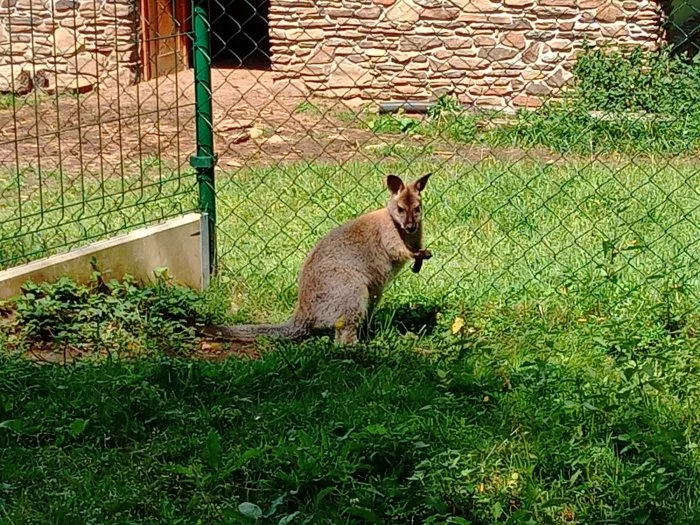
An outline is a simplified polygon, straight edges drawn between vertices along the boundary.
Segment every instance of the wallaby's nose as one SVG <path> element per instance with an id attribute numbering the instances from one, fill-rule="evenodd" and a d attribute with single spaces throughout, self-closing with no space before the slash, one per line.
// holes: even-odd
<path id="1" fill-rule="evenodd" d="M 415 225 L 410 225 L 406 226 L 406 231 L 409 233 L 415 233 L 417 230 L 417 226 Z"/>

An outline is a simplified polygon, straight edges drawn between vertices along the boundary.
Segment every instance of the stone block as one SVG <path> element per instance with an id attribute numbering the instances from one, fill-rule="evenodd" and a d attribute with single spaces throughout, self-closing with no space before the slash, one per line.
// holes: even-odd
<path id="1" fill-rule="evenodd" d="M 512 101 L 513 105 L 519 107 L 535 108 L 539 107 L 543 104 L 543 100 L 541 98 L 527 95 L 519 95 L 513 98 Z"/>
<path id="2" fill-rule="evenodd" d="M 104 55 L 96 53 L 90 53 L 84 52 L 79 54 L 75 57 L 68 61 L 68 73 L 81 76 L 90 77 L 97 77 L 104 73 L 106 69 L 108 58 Z"/>
<path id="3" fill-rule="evenodd" d="M 508 46 L 513 47 L 519 50 L 525 49 L 526 45 L 526 41 L 523 33 L 515 31 L 508 31 L 504 36 L 502 43 Z"/>
<path id="4" fill-rule="evenodd" d="M 48 84 L 43 88 L 48 94 L 61 93 L 65 93 L 80 94 L 92 91 L 97 86 L 97 79 L 93 77 L 89 77 L 81 75 L 59 73 L 55 75 L 51 74 L 47 76 Z"/>
<path id="5" fill-rule="evenodd" d="M 455 69 L 462 70 L 475 70 L 485 68 L 488 64 L 488 62 L 480 58 L 460 57 L 451 57 L 448 62 L 449 66 Z"/>
<path id="6" fill-rule="evenodd" d="M 496 12 L 502 9 L 500 2 L 488 0 L 452 0 L 450 3 L 461 10 L 463 12 L 470 12 L 483 13 Z"/>
<path id="7" fill-rule="evenodd" d="M 387 20 L 395 23 L 399 23 L 408 22 L 413 23 L 419 20 L 422 8 L 412 0 L 399 0 L 386 10 L 385 17 Z"/>
<path id="8" fill-rule="evenodd" d="M 424 9 L 422 13 L 421 18 L 427 20 L 455 20 L 459 17 L 461 12 L 459 8 L 453 8 L 441 7 L 439 8 L 428 8 Z"/>
<path id="9" fill-rule="evenodd" d="M 497 43 L 496 39 L 490 36 L 480 35 L 474 36 L 474 43 L 478 48 L 495 46 Z"/>
<path id="10" fill-rule="evenodd" d="M 446 49 L 452 50 L 461 49 L 465 48 L 472 47 L 474 43 L 473 39 L 469 37 L 460 37 L 454 36 L 450 37 L 441 39 Z"/>
<path id="11" fill-rule="evenodd" d="M 480 49 L 477 54 L 477 56 L 493 61 L 497 61 L 508 60 L 513 58 L 518 55 L 518 50 L 512 48 L 501 46 L 488 49 Z"/>
<path id="12" fill-rule="evenodd" d="M 552 50 L 557 51 L 570 51 L 573 47 L 573 41 L 568 39 L 554 39 L 549 42 L 549 46 Z"/>
<path id="13" fill-rule="evenodd" d="M 621 18 L 624 17 L 624 13 L 619 8 L 612 4 L 604 7 L 596 11 L 595 18 L 601 22 L 611 23 L 616 21 Z"/>
<path id="14" fill-rule="evenodd" d="M 374 20 L 379 18 L 383 10 L 379 7 L 374 6 L 372 7 L 363 7 L 356 10 L 354 16 L 360 19 L 365 19 Z"/>
<path id="15" fill-rule="evenodd" d="M 542 6 L 544 7 L 549 6 L 562 7 L 577 8 L 577 0 L 538 0 L 538 6 Z"/>
<path id="16" fill-rule="evenodd" d="M 75 9 L 78 7 L 79 3 L 77 0 L 56 0 L 54 3 L 54 7 L 56 11 L 60 12 L 61 11 L 65 11 Z"/>
<path id="17" fill-rule="evenodd" d="M 30 92 L 33 88 L 33 82 L 30 73 L 22 70 L 20 66 L 2 65 L 0 68 L 0 93 L 12 93 L 20 95 Z"/>
<path id="18" fill-rule="evenodd" d="M 84 47 L 84 44 L 82 38 L 77 30 L 71 29 L 64 27 L 59 27 L 54 33 L 53 37 L 54 39 L 55 51 L 58 56 L 62 56 L 69 57 L 74 55 Z"/>
<path id="19" fill-rule="evenodd" d="M 413 36 L 407 35 L 400 40 L 399 47 L 400 51 L 428 51 L 437 48 L 441 46 L 441 41 L 437 37 Z"/>
<path id="20" fill-rule="evenodd" d="M 564 69 L 559 67 L 549 78 L 546 79 L 546 84 L 553 88 L 561 88 L 565 86 L 572 79 L 573 75 Z"/>
<path id="21" fill-rule="evenodd" d="M 578 7 L 581 9 L 597 9 L 605 4 L 606 0 L 578 0 Z"/>

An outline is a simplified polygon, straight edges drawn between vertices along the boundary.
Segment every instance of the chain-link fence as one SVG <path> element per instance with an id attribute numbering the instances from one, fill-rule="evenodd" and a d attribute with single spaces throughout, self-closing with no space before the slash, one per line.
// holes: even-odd
<path id="1" fill-rule="evenodd" d="M 0 8 L 0 252 L 0 268 L 8 266 L 196 209 L 193 173 L 187 162 L 194 143 L 194 101 L 192 76 L 171 74 L 190 65 L 189 18 L 174 10 L 174 4 L 155 2 L 88 1 L 6 2 Z"/>
<path id="2" fill-rule="evenodd" d="M 335 225 L 384 203 L 384 177 L 391 172 L 409 180 L 429 171 L 434 174 L 426 193 L 426 243 L 434 254 L 419 277 L 406 276 L 385 296 L 388 302 L 446 301 L 463 307 L 529 305 L 561 315 L 609 315 L 613 312 L 661 311 L 670 321 L 679 311 L 694 312 L 698 270 L 699 209 L 697 153 L 700 125 L 697 7 L 693 0 L 672 3 L 587 0 L 220 0 L 181 2 L 20 2 L 3 10 L 2 65 L 3 86 L 2 227 L 0 263 L 5 266 L 100 236 L 183 213 L 196 207 L 195 170 L 199 175 L 200 205 L 215 226 L 219 281 L 232 289 L 241 317 L 277 320 L 286 316 L 294 303 L 297 268 L 315 241 Z"/>
<path id="3" fill-rule="evenodd" d="M 335 225 L 382 204 L 387 195 L 382 182 L 389 172 L 407 179 L 434 172 L 427 193 L 426 242 L 435 255 L 418 278 L 408 275 L 385 296 L 394 305 L 421 302 L 450 303 L 465 308 L 537 305 L 544 312 L 605 318 L 618 311 L 663 310 L 662 318 L 693 310 L 697 290 L 698 166 L 694 157 L 700 136 L 697 95 L 691 85 L 700 78 L 692 55 L 698 41 L 690 20 L 699 7 L 691 3 L 538 1 L 335 1 L 273 0 L 262 3 L 211 2 L 214 117 L 219 157 L 217 187 L 219 249 L 222 275 L 234 285 L 242 318 L 283 320 L 294 304 L 297 268 L 317 239 Z"/>

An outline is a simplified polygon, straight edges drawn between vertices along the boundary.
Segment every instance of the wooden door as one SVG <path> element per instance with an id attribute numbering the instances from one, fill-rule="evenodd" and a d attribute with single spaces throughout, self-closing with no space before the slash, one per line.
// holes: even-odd
<path id="1" fill-rule="evenodd" d="M 189 8 L 191 3 L 187 0 L 141 0 L 141 62 L 143 66 L 142 80 L 146 80 L 180 71 L 189 67 L 189 44 L 190 40 L 188 36 L 190 17 Z"/>

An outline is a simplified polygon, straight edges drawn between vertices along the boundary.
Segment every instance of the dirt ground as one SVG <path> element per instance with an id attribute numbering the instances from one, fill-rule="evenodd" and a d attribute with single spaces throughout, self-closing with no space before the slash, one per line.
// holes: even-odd
<path id="1" fill-rule="evenodd" d="M 15 107 L 0 111 L 0 164 L 7 167 L 32 168 L 43 171 L 56 169 L 68 174 L 83 170 L 103 174 L 128 172 L 142 161 L 158 158 L 175 166 L 186 166 L 195 147 L 194 81 L 192 71 L 188 70 L 175 75 L 124 88 L 103 88 L 86 94 L 53 96 L 34 93 L 16 99 Z M 305 100 L 300 94 L 274 85 L 270 71 L 219 69 L 212 74 L 216 150 L 223 165 L 236 166 L 256 160 L 266 162 L 303 158 L 350 156 L 357 151 L 358 141 L 365 142 L 373 136 L 352 126 L 339 126 L 337 119 L 317 114 L 295 113 L 295 109 Z"/>
<path id="2" fill-rule="evenodd" d="M 0 166 L 10 170 L 31 168 L 36 172 L 58 171 L 63 174 L 88 173 L 102 177 L 135 176 L 143 171 L 143 164 L 159 159 L 172 168 L 186 168 L 195 145 L 194 81 L 192 71 L 188 70 L 178 74 L 123 88 L 103 87 L 87 94 L 53 96 L 34 93 L 17 99 L 14 108 L 0 110 Z M 308 99 L 296 90 L 274 83 L 271 72 L 262 70 L 216 69 L 212 72 L 215 145 L 221 168 L 232 169 L 245 165 L 320 159 L 342 161 L 362 155 L 391 139 L 378 137 L 347 117 L 358 107 L 312 97 Z M 456 151 L 453 146 L 437 144 L 433 149 L 438 156 L 458 156 L 477 162 L 494 152 L 477 146 L 466 146 Z M 297 111 L 301 103 L 312 101 L 321 111 Z M 514 161 L 524 156 L 522 151 L 499 152 Z"/>

